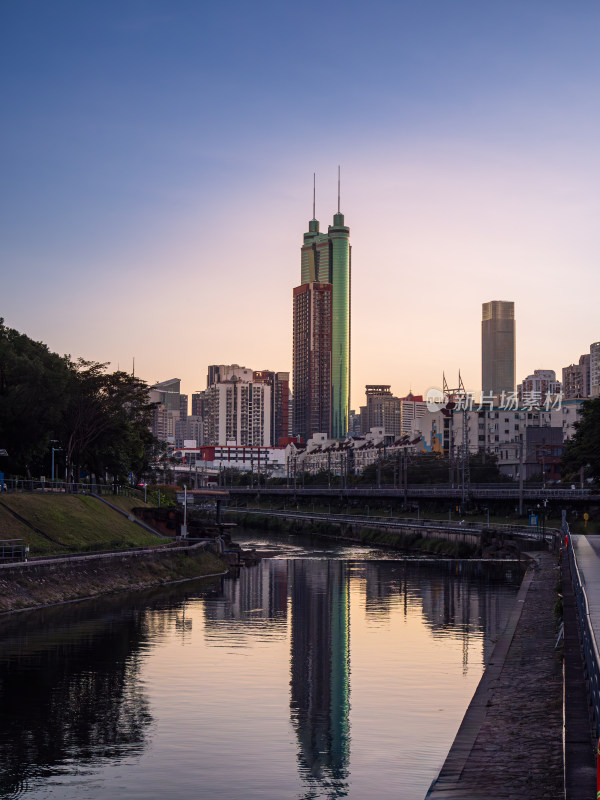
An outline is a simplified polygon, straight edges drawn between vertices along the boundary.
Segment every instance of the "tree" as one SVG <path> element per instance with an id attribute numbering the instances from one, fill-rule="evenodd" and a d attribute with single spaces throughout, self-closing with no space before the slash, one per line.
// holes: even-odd
<path id="1" fill-rule="evenodd" d="M 566 443 L 561 466 L 563 478 L 571 482 L 577 475 L 583 466 L 585 478 L 593 478 L 596 482 L 600 482 L 600 397 L 583 401 L 581 418 L 575 425 L 575 435 Z"/>
<path id="2" fill-rule="evenodd" d="M 4 469 L 18 474 L 30 474 L 43 468 L 49 457 L 51 439 L 57 438 L 64 416 L 65 405 L 72 383 L 69 357 L 50 352 L 47 346 L 5 326 L 4 320 L 0 318 L 0 446 L 8 451 L 9 457 L 3 464 Z"/>
<path id="3" fill-rule="evenodd" d="M 125 478 L 131 472 L 139 476 L 147 469 L 149 460 L 154 454 L 157 444 L 149 431 L 154 405 L 148 402 L 147 385 L 141 380 L 121 371 L 107 373 L 105 364 L 80 359 L 71 367 L 75 379 L 73 389 L 70 396 L 65 421 L 65 434 L 67 465 L 76 479 L 82 466 L 95 474 L 104 474 L 105 470 L 120 478 Z"/>
<path id="4" fill-rule="evenodd" d="M 148 468 L 149 460 L 154 458 L 157 442 L 150 432 L 154 405 L 149 403 L 147 384 L 124 372 L 107 372 L 107 365 L 80 359 L 74 363 L 70 358 L 50 352 L 47 346 L 5 326 L 0 318 L 0 448 L 8 450 L 9 458 L 3 459 L 2 469 L 16 475 L 49 474 L 52 443 L 57 442 L 64 452 L 72 477 L 78 477 L 82 468 L 101 476 L 106 470 L 120 479 L 131 473 L 139 477 Z"/>

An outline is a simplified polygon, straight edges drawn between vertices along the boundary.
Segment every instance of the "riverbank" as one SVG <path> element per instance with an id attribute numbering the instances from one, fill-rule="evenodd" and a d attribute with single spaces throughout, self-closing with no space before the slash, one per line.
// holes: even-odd
<path id="1" fill-rule="evenodd" d="M 556 587 L 559 575 L 555 557 L 546 553 L 536 553 L 523 581 L 510 621 L 494 648 L 493 654 L 466 713 L 451 749 L 438 777 L 427 795 L 428 800 L 476 800 L 526 798 L 530 800 L 563 800 L 563 716 L 562 653 L 556 649 L 556 621 L 553 611 L 557 596 Z"/>
<path id="2" fill-rule="evenodd" d="M 229 567 L 224 561 L 201 545 L 194 545 L 187 547 L 123 552 L 54 559 L 47 561 L 36 561 L 0 567 L 0 613 L 4 613 L 36 608 L 90 598 L 118 591 L 133 590 L 202 577 L 225 574 Z"/>
<path id="3" fill-rule="evenodd" d="M 222 515 L 225 520 L 237 523 L 241 527 L 247 527 L 273 533 L 311 535 L 339 541 L 394 549 L 402 551 L 452 558 L 470 558 L 482 556 L 482 538 L 466 529 L 461 531 L 460 527 L 449 530 L 429 528 L 424 526 L 414 527 L 407 526 L 401 530 L 392 530 L 388 527 L 379 527 L 374 524 L 370 525 L 363 521 L 349 522 L 320 521 L 308 518 L 278 516 L 273 514 L 241 511 L 237 512 L 227 511 Z M 486 546 L 485 558 L 519 558 L 519 550 L 518 546 L 508 546 L 504 542 L 502 547 Z"/>

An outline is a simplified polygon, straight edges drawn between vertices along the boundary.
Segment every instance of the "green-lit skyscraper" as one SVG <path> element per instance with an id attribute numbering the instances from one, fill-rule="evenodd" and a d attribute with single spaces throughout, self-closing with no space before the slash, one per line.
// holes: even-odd
<path id="1" fill-rule="evenodd" d="M 348 432 L 350 386 L 350 305 L 351 283 L 351 248 L 349 242 L 349 228 L 344 225 L 344 216 L 340 210 L 338 180 L 338 210 L 327 233 L 321 233 L 314 212 L 301 249 L 301 286 L 294 289 L 294 433 L 308 438 L 317 431 L 328 433 L 331 438 L 344 438 Z M 308 318 L 306 308 L 317 308 L 317 304 L 307 304 L 307 297 L 327 286 L 332 287 L 329 319 Z M 317 406 L 321 410 L 317 416 L 314 411 Z M 329 408 L 329 413 L 323 413 L 323 408 Z"/>

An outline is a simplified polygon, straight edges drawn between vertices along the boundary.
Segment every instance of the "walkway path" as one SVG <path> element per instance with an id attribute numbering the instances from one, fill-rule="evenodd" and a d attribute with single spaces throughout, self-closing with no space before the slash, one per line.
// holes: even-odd
<path id="1" fill-rule="evenodd" d="M 524 578 L 513 613 L 505 631 L 499 640 L 439 776 L 426 797 L 433 800 L 563 800 L 562 687 L 562 667 L 559 651 L 555 649 L 556 634 L 553 610 L 556 597 L 556 587 L 559 576 L 555 556 L 540 552 Z"/>

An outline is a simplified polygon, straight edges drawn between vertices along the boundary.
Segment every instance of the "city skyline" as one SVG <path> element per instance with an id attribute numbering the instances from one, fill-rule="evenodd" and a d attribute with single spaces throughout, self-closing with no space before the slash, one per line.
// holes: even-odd
<path id="1" fill-rule="evenodd" d="M 178 375 L 187 394 L 202 388 L 206 364 L 245 362 L 254 369 L 292 371 L 289 287 L 297 284 L 297 232 L 310 208 L 313 172 L 317 173 L 317 215 L 327 219 L 336 207 L 335 172 L 340 161 L 344 175 L 344 212 L 353 225 L 352 408 L 360 407 L 366 384 L 391 384 L 398 397 L 441 384 L 441 375 L 461 373 L 469 389 L 480 387 L 480 304 L 493 297 L 511 297 L 519 323 L 516 359 L 517 381 L 539 368 L 560 372 L 599 339 L 596 306 L 600 288 L 597 189 L 600 168 L 596 140 L 599 112 L 590 104 L 600 75 L 596 46 L 600 9 L 588 2 L 571 9 L 558 2 L 510 3 L 491 8 L 472 2 L 420 6 L 379 2 L 370 11 L 353 4 L 342 21 L 333 9 L 312 3 L 303 11 L 268 5 L 248 10 L 241 3 L 201 10 L 191 2 L 88 6 L 60 0 L 48 8 L 34 3 L 5 4 L 1 10 L 5 96 L 2 136 L 4 186 L 1 222 L 2 308 L 6 324 L 48 344 L 51 350 L 132 369 L 151 384 Z M 304 14 L 313 12 L 320 21 L 305 52 Z M 316 86 L 329 87 L 337 101 L 326 108 Z M 342 24 L 344 35 L 332 41 L 325 31 Z"/>

